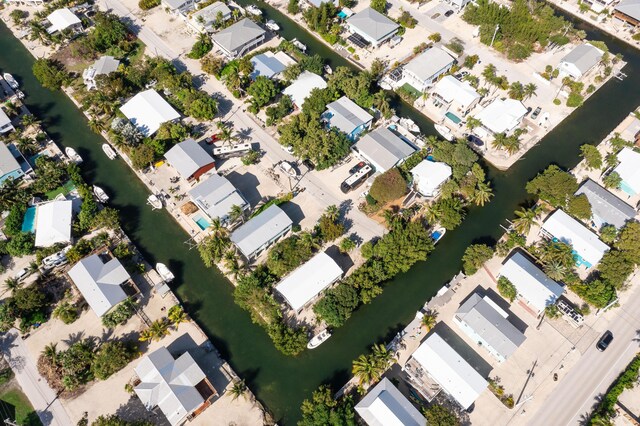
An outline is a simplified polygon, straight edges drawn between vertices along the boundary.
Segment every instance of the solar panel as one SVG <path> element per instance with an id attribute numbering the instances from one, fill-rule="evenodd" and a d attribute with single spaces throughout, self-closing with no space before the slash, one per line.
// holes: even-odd
<path id="1" fill-rule="evenodd" d="M 348 42 L 349 41 L 355 45 L 360 48 L 364 48 L 368 46 L 369 44 L 363 37 L 356 33 L 352 33 L 348 38 Z"/>

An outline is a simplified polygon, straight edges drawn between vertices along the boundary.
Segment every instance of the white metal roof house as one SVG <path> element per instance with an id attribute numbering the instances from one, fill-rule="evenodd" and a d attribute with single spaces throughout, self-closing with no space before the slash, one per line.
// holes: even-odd
<path id="1" fill-rule="evenodd" d="M 238 22 L 220 31 L 212 36 L 212 40 L 215 46 L 227 57 L 231 59 L 241 57 L 249 51 L 262 43 L 265 39 L 266 31 L 248 18 L 244 18 Z"/>
<path id="2" fill-rule="evenodd" d="M 343 272 L 339 265 L 328 255 L 324 252 L 320 252 L 307 262 L 295 270 L 277 284 L 275 289 L 285 300 L 294 311 L 298 311 L 314 299 L 325 289 L 337 281 L 342 277 Z"/>
<path id="3" fill-rule="evenodd" d="M 521 252 L 517 251 L 504 263 L 500 271 L 500 275 L 508 279 L 516 288 L 518 293 L 518 297 L 523 299 L 538 313 L 542 312 L 548 306 L 554 303 L 559 296 L 563 294 L 564 288 L 550 278 L 530 260 L 526 257 Z"/>
<path id="4" fill-rule="evenodd" d="M 443 50 L 437 47 L 433 47 L 422 53 L 413 59 L 403 67 L 403 77 L 411 86 L 420 91 L 424 91 L 435 83 L 440 76 L 448 72 L 455 63 L 455 59 Z"/>
<path id="5" fill-rule="evenodd" d="M 385 377 L 362 398 L 355 407 L 355 410 L 368 426 L 426 426 L 426 420 L 415 407 L 393 384 L 390 380 Z"/>
<path id="6" fill-rule="evenodd" d="M 49 247 L 58 243 L 71 243 L 72 209 L 72 200 L 57 200 L 37 205 L 36 207 L 35 242 L 35 247 Z"/>
<path id="7" fill-rule="evenodd" d="M 386 16 L 375 10 L 370 7 L 368 7 L 353 15 L 347 19 L 346 23 L 350 32 L 355 33 L 362 37 L 373 46 L 376 47 L 385 42 L 395 35 L 400 27 L 398 24 Z"/>
<path id="8" fill-rule="evenodd" d="M 618 128 L 619 130 L 619 137 L 627 141 L 631 142 L 640 143 L 640 119 L 636 118 L 633 114 L 631 114 L 625 118 Z"/>
<path id="9" fill-rule="evenodd" d="M 413 177 L 414 184 L 418 192 L 425 197 L 434 197 L 438 195 L 440 188 L 452 175 L 452 168 L 447 164 L 443 162 L 439 162 L 424 160 L 410 170 Z"/>
<path id="10" fill-rule="evenodd" d="M 10 149 L 6 144 L 0 141 L 0 186 L 6 179 L 18 179 L 25 174 L 17 160 L 15 156 Z"/>
<path id="11" fill-rule="evenodd" d="M 469 364 L 438 334 L 434 333 L 425 340 L 412 355 L 413 359 L 417 361 L 428 375 L 432 377 L 441 387 L 449 395 L 464 409 L 468 409 L 478 397 L 488 387 L 488 382 Z"/>
<path id="12" fill-rule="evenodd" d="M 119 303 L 125 300 L 127 296 L 121 285 L 130 279 L 129 275 L 117 258 L 102 258 L 106 255 L 94 254 L 81 260 L 68 271 L 68 275 L 81 293 L 89 305 L 97 316 L 101 317 Z"/>
<path id="13" fill-rule="evenodd" d="M 467 82 L 461 81 L 452 76 L 446 75 L 436 83 L 431 93 L 431 98 L 434 103 L 438 102 L 444 105 L 448 109 L 460 113 L 464 116 L 470 112 L 477 104 L 481 98 L 480 94 Z"/>
<path id="14" fill-rule="evenodd" d="M 287 67 L 296 63 L 297 62 L 284 52 L 280 51 L 275 53 L 270 51 L 267 51 L 261 54 L 253 56 L 250 60 L 254 69 L 250 76 L 254 80 L 259 76 L 264 76 L 268 78 L 277 78 Z"/>
<path id="15" fill-rule="evenodd" d="M 11 120 L 3 109 L 0 106 L 0 134 L 8 133 L 9 132 L 14 130 L 15 129 L 13 125 L 12 124 Z"/>
<path id="16" fill-rule="evenodd" d="M 287 214 L 278 206 L 274 204 L 238 228 L 231 234 L 230 238 L 239 250 L 248 260 L 252 260 L 259 256 L 263 251 L 277 241 L 291 230 L 293 223 Z"/>
<path id="17" fill-rule="evenodd" d="M 134 96 L 119 109 L 130 121 L 136 128 L 146 136 L 151 136 L 158 130 L 163 123 L 174 121 L 180 118 L 180 114 L 153 89 L 150 89 L 139 93 Z"/>
<path id="18" fill-rule="evenodd" d="M 205 374 L 192 357 L 189 352 L 185 352 L 175 360 L 166 347 L 161 347 L 148 355 L 144 356 L 140 362 L 135 368 L 135 372 L 141 382 L 133 389 L 143 405 L 150 411 L 158 406 L 168 421 L 172 426 L 181 425 L 186 421 L 188 416 L 204 405 L 205 399 L 199 390 L 200 387 L 208 388 L 215 394 L 214 390 L 208 381 Z"/>
<path id="19" fill-rule="evenodd" d="M 320 76 L 314 73 L 307 71 L 303 71 L 288 87 L 284 89 L 283 94 L 290 96 L 295 107 L 300 109 L 305 101 L 314 89 L 325 89 L 327 85 L 326 81 Z"/>
<path id="20" fill-rule="evenodd" d="M 120 61 L 111 56 L 103 56 L 95 61 L 94 64 L 89 67 L 83 71 L 83 77 L 84 83 L 89 91 L 96 87 L 96 83 L 95 78 L 100 75 L 108 75 L 114 72 L 119 68 Z"/>
<path id="21" fill-rule="evenodd" d="M 617 154 L 617 158 L 620 163 L 618 165 L 614 170 L 614 172 L 618 173 L 622 180 L 619 188 L 629 195 L 634 195 L 640 193 L 640 154 L 629 147 L 625 147 Z"/>
<path id="22" fill-rule="evenodd" d="M 221 22 L 225 22 L 233 16 L 231 10 L 224 2 L 217 1 L 195 12 L 189 16 L 187 23 L 198 33 L 212 32 L 214 28 L 213 25 L 220 18 Z"/>
<path id="23" fill-rule="evenodd" d="M 599 185 L 591 179 L 587 179 L 579 188 L 575 195 L 585 194 L 591 206 L 592 214 L 591 218 L 593 223 L 598 229 L 607 224 L 612 225 L 619 229 L 625 225 L 627 221 L 632 220 L 637 214 L 636 210 L 631 206 L 620 199 L 603 187 Z"/>
<path id="24" fill-rule="evenodd" d="M 562 210 L 557 210 L 547 218 L 543 224 L 541 229 L 543 233 L 555 239 L 570 245 L 573 249 L 577 264 L 589 268 L 598 264 L 603 255 L 609 250 L 609 246 L 600 240 L 597 235 L 587 228 L 580 222 L 570 216 Z"/>
<path id="25" fill-rule="evenodd" d="M 197 2 L 197 0 L 162 0 L 161 4 L 163 8 L 168 9 L 170 13 L 177 14 L 185 13 L 193 8 Z"/>
<path id="26" fill-rule="evenodd" d="M 204 174 L 214 168 L 215 162 L 212 156 L 197 142 L 194 139 L 190 138 L 180 143 L 175 145 L 168 151 L 164 155 L 167 161 L 178 173 L 183 178 L 189 180 L 198 179 Z"/>
<path id="27" fill-rule="evenodd" d="M 589 5 L 589 6 L 593 12 L 597 13 L 601 13 L 604 9 L 612 4 L 614 0 L 583 0 L 585 4 Z"/>
<path id="28" fill-rule="evenodd" d="M 198 207 L 203 212 L 212 220 L 218 218 L 223 224 L 227 224 L 232 207 L 236 205 L 246 211 L 250 208 L 249 204 L 242 195 L 227 178 L 214 173 L 198 185 L 189 191 L 189 195 L 191 199 Z"/>
<path id="29" fill-rule="evenodd" d="M 482 297 L 479 293 L 474 293 L 459 307 L 454 316 L 454 321 L 468 336 L 485 349 L 500 362 L 504 362 L 526 339 L 523 333 L 507 320 L 508 314 L 497 305 L 487 296 Z"/>
<path id="30" fill-rule="evenodd" d="M 370 128 L 374 117 L 346 96 L 343 96 L 337 100 L 328 104 L 327 109 L 323 114 L 322 117 L 328 124 L 331 128 L 335 128 L 346 134 L 349 139 L 353 141 L 356 140 L 360 133 Z"/>
<path id="31" fill-rule="evenodd" d="M 492 134 L 504 133 L 509 134 L 519 126 L 527 111 L 522 102 L 512 99 L 501 99 L 497 98 L 481 111 L 474 117 L 482 122 L 482 128 Z"/>
<path id="32" fill-rule="evenodd" d="M 584 43 L 577 46 L 562 58 L 558 66 L 560 77 L 569 76 L 576 80 L 579 80 L 600 62 L 604 53 L 603 51 L 588 43 Z"/>
<path id="33" fill-rule="evenodd" d="M 622 0 L 615 6 L 614 11 L 614 16 L 616 19 L 625 23 L 625 25 L 632 27 L 636 27 L 640 26 L 640 0 Z"/>
<path id="34" fill-rule="evenodd" d="M 70 30 L 81 29 L 82 25 L 80 19 L 68 8 L 64 8 L 58 9 L 49 14 L 46 18 L 51 24 L 47 29 L 48 34 L 53 34 L 57 32 L 69 29 Z"/>
<path id="35" fill-rule="evenodd" d="M 416 151 L 416 149 L 386 127 L 383 126 L 367 134 L 356 143 L 353 148 L 359 155 L 374 166 L 376 170 L 382 173 L 401 163 L 408 157 Z"/>

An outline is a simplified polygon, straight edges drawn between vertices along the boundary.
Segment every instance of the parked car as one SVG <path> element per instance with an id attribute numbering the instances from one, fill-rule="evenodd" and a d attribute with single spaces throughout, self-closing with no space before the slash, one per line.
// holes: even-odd
<path id="1" fill-rule="evenodd" d="M 611 331 L 607 330 L 599 340 L 596 346 L 597 349 L 602 352 L 608 348 L 613 339 L 613 335 Z"/>
<path id="2" fill-rule="evenodd" d="M 439 17 L 440 15 L 440 13 L 436 13 L 430 17 L 432 18 L 430 19 L 435 19 Z"/>
<path id="3" fill-rule="evenodd" d="M 303 166 L 304 165 L 311 171 L 315 169 L 315 165 L 308 159 L 304 159 L 302 162 Z"/>
<path id="4" fill-rule="evenodd" d="M 279 165 L 280 170 L 284 173 L 290 177 L 294 178 L 298 176 L 298 172 L 293 166 L 290 162 L 282 161 Z"/>
<path id="5" fill-rule="evenodd" d="M 537 107 L 534 111 L 532 115 L 531 116 L 532 119 L 535 120 L 537 118 L 541 111 L 541 107 Z"/>
<path id="6" fill-rule="evenodd" d="M 286 152 L 293 155 L 294 153 L 293 147 L 291 146 L 289 146 L 281 145 L 281 148 Z"/>
<path id="7" fill-rule="evenodd" d="M 44 258 L 42 262 L 43 266 L 47 268 L 53 268 L 57 266 L 61 265 L 67 262 L 66 253 L 70 250 L 72 246 L 68 246 L 63 249 L 49 256 Z"/>
<path id="8" fill-rule="evenodd" d="M 349 170 L 349 173 L 350 175 L 355 173 L 362 169 L 366 164 L 366 162 L 362 161 L 359 162 Z"/>
<path id="9" fill-rule="evenodd" d="M 206 138 L 205 140 L 206 144 L 210 145 L 219 140 L 220 135 L 219 134 L 215 134 L 211 136 Z"/>
<path id="10" fill-rule="evenodd" d="M 28 272 L 29 272 L 28 268 L 22 268 L 21 270 L 17 271 L 14 277 L 15 280 L 20 281 L 27 276 Z"/>
<path id="11" fill-rule="evenodd" d="M 445 12 L 444 15 L 446 17 L 447 17 L 451 16 L 454 12 L 453 10 L 449 10 Z"/>

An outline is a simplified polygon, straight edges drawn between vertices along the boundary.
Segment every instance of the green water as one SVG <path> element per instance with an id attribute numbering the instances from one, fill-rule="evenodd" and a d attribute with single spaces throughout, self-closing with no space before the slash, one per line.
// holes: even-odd
<path id="1" fill-rule="evenodd" d="M 302 400 L 321 383 L 332 383 L 339 388 L 349 376 L 351 361 L 376 341 L 387 340 L 414 316 L 415 311 L 460 269 L 460 259 L 465 247 L 474 242 L 493 241 L 501 232 L 499 226 L 527 197 L 523 189 L 525 182 L 550 163 L 572 168 L 578 161 L 578 147 L 585 142 L 597 143 L 640 102 L 640 83 L 637 74 L 640 69 L 640 57 L 636 51 L 603 35 L 590 33 L 590 37 L 606 41 L 614 53 L 623 53 L 629 64 L 624 70 L 630 77 L 623 82 L 611 81 L 507 172 L 488 171 L 497 196 L 484 208 L 472 209 L 461 227 L 445 236 L 430 259 L 417 265 L 408 273 L 398 276 L 373 303 L 358 310 L 345 326 L 339 329 L 327 343 L 294 359 L 279 354 L 261 329 L 251 323 L 248 316 L 233 303 L 230 285 L 216 270 L 203 268 L 196 251 L 189 251 L 183 243 L 187 236 L 167 213 L 154 211 L 145 202 L 148 192 L 121 160 L 109 161 L 101 150 L 102 139 L 88 129 L 85 118 L 63 94 L 50 92 L 41 88 L 30 72 L 32 57 L 4 26 L 0 25 L 0 69 L 16 76 L 27 96 L 26 103 L 36 115 L 44 119 L 45 126 L 57 142 L 76 148 L 85 160 L 83 167 L 88 180 L 101 186 L 110 194 L 113 205 L 121 210 L 124 228 L 151 262 L 166 262 L 177 276 L 177 292 L 194 318 L 200 323 L 224 356 L 283 424 L 294 424 Z M 330 59 L 333 67 L 344 61 L 277 12 L 269 10 L 267 14 L 278 22 L 287 38 L 297 37 L 315 51 Z M 434 133 L 431 123 L 407 106 L 397 105 L 398 113 L 411 116 L 427 133 Z"/>

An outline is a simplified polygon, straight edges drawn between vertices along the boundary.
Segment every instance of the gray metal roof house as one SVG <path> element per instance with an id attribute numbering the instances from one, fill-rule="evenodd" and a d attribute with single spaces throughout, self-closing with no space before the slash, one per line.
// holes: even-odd
<path id="1" fill-rule="evenodd" d="M 223 54 L 229 58 L 235 58 L 240 57 L 263 42 L 265 38 L 266 31 L 249 19 L 246 18 L 220 31 L 212 36 L 212 41 Z"/>
<path id="2" fill-rule="evenodd" d="M 95 61 L 94 64 L 89 67 L 83 71 L 83 77 L 84 83 L 87 87 L 88 91 L 96 87 L 95 78 L 100 75 L 107 75 L 114 72 L 119 68 L 120 61 L 111 56 L 103 56 Z"/>
<path id="3" fill-rule="evenodd" d="M 242 195 L 228 179 L 217 174 L 212 175 L 188 192 L 191 199 L 198 207 L 203 212 L 212 220 L 218 218 L 223 224 L 227 224 L 232 207 L 236 205 L 245 210 L 249 209 L 249 204 Z"/>
<path id="4" fill-rule="evenodd" d="M 291 230 L 293 223 L 286 213 L 278 206 L 274 204 L 238 228 L 231 234 L 230 239 L 247 259 L 251 260 L 257 257 L 266 249 Z"/>
<path id="5" fill-rule="evenodd" d="M 14 126 L 12 124 L 11 120 L 2 108 L 0 108 L 0 134 L 3 134 L 8 132 L 14 130 Z"/>
<path id="6" fill-rule="evenodd" d="M 373 119 L 373 117 L 349 98 L 343 96 L 337 100 L 328 104 L 327 109 L 322 116 L 328 123 L 331 128 L 335 128 L 346 134 L 350 140 L 355 140 L 359 134 L 370 127 Z"/>
<path id="7" fill-rule="evenodd" d="M 371 8 L 372 7 L 368 7 L 363 10 L 351 16 L 346 22 L 350 32 L 358 34 L 368 42 L 374 46 L 378 46 L 388 40 L 396 34 L 400 26 L 395 22 L 386 16 Z"/>
<path id="8" fill-rule="evenodd" d="M 354 145 L 353 149 L 374 166 L 378 172 L 383 172 L 399 164 L 416 151 L 414 147 L 410 145 L 386 127 L 381 127 L 367 134 Z"/>
<path id="9" fill-rule="evenodd" d="M 188 23 L 193 29 L 201 33 L 209 32 L 213 31 L 214 25 L 219 18 L 224 22 L 228 20 L 233 16 L 231 10 L 224 2 L 217 1 L 195 12 L 189 16 Z"/>
<path id="10" fill-rule="evenodd" d="M 443 50 L 437 47 L 433 47 L 420 54 L 403 67 L 403 78 L 407 79 L 409 84 L 418 90 L 423 91 L 434 84 L 440 76 L 448 72 L 455 63 L 455 59 Z"/>
<path id="11" fill-rule="evenodd" d="M 585 74 L 599 63 L 604 53 L 604 52 L 591 44 L 585 43 L 575 47 L 571 52 L 570 52 L 562 58 L 558 66 L 559 71 L 561 75 L 569 76 L 577 80 L 581 79 Z"/>
<path id="12" fill-rule="evenodd" d="M 190 138 L 174 146 L 170 150 L 165 153 L 165 157 L 170 165 L 179 173 L 181 177 L 188 180 L 197 179 L 215 166 L 215 162 L 212 156 L 199 144 L 194 139 Z"/>
<path id="13" fill-rule="evenodd" d="M 620 20 L 633 27 L 640 26 L 640 0 L 622 0 L 615 6 L 614 11 L 614 17 Z"/>
<path id="14" fill-rule="evenodd" d="M 355 410 L 368 426 L 381 426 L 392 425 L 415 426 L 425 426 L 426 420 L 415 407 L 393 384 L 390 380 L 385 377 L 362 398 L 359 403 L 355 406 Z"/>
<path id="15" fill-rule="evenodd" d="M 588 178 L 576 192 L 575 195 L 585 194 L 591 206 L 592 212 L 592 219 L 596 227 L 599 228 L 606 224 L 612 225 L 619 229 L 624 226 L 626 222 L 634 218 L 637 213 L 634 208 L 592 180 Z"/>
<path id="16" fill-rule="evenodd" d="M 0 186 L 6 180 L 10 178 L 15 180 L 21 178 L 25 173 L 16 158 L 16 155 L 12 151 L 12 147 L 16 151 L 18 150 L 11 144 L 11 148 L 4 143 L 0 141 Z"/>
<path id="17" fill-rule="evenodd" d="M 470 338 L 483 347 L 500 362 L 505 361 L 526 339 L 523 333 L 507 320 L 508 314 L 486 296 L 482 297 L 479 293 L 473 293 L 454 315 L 454 320 Z"/>

